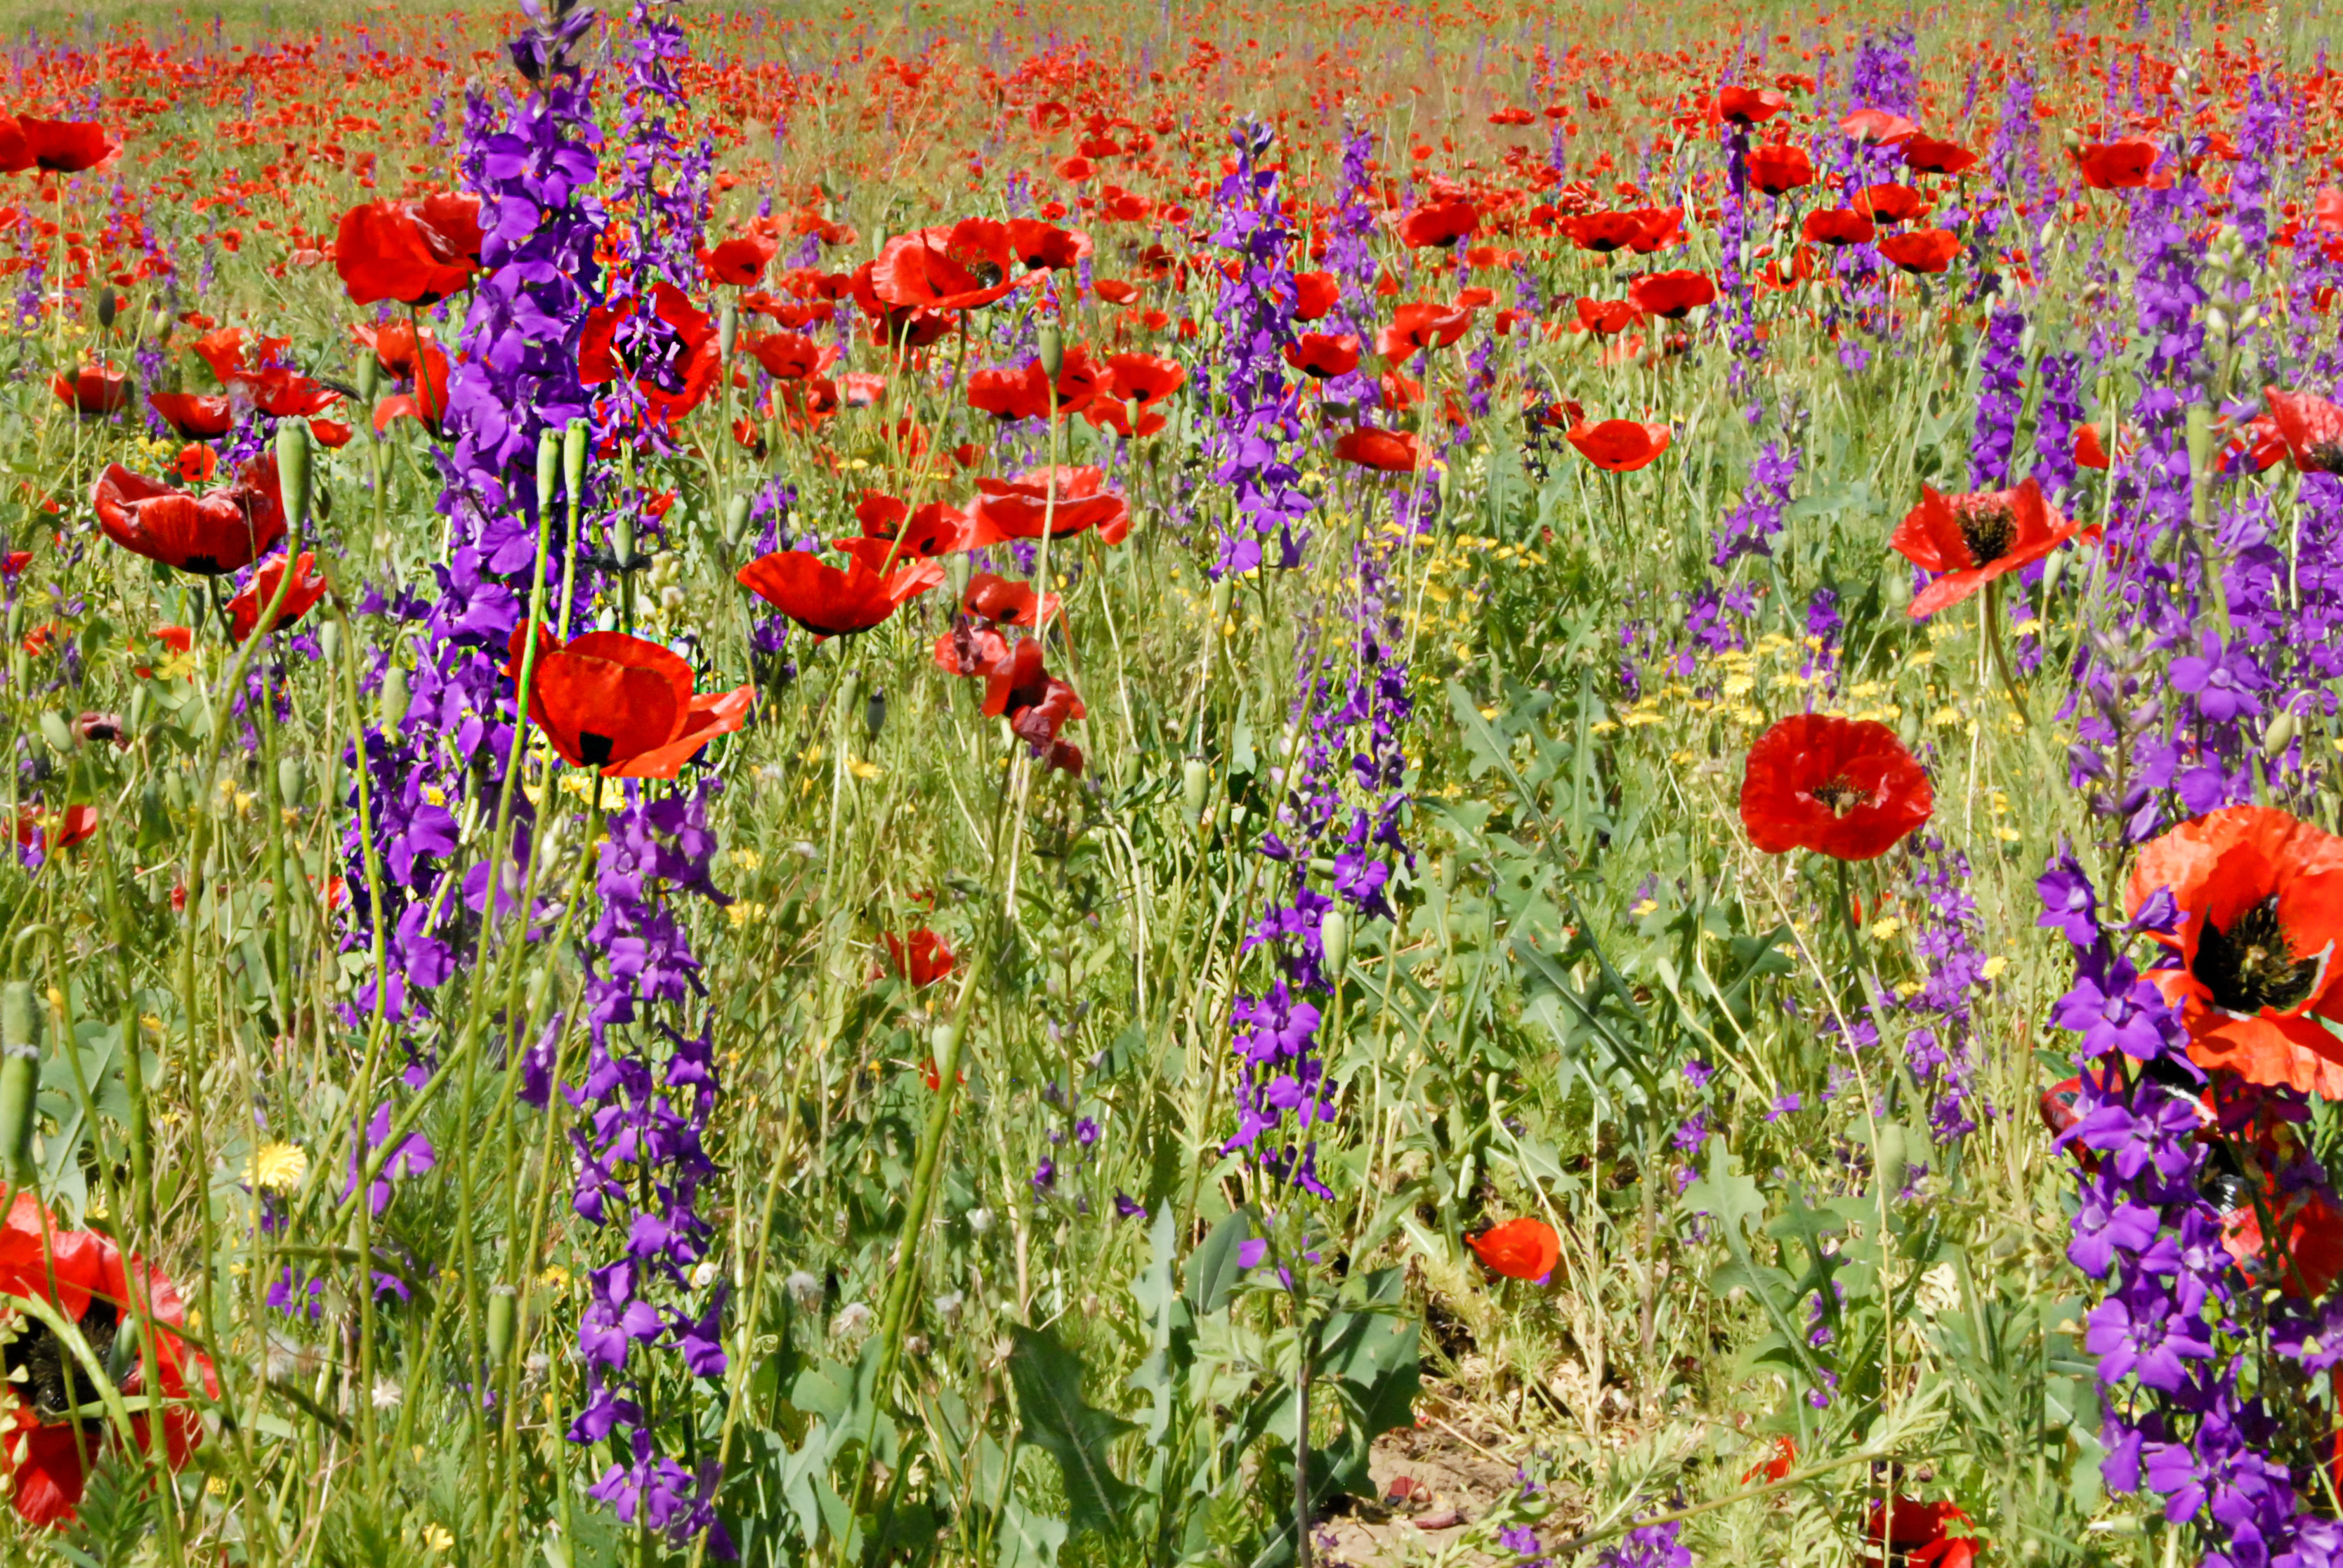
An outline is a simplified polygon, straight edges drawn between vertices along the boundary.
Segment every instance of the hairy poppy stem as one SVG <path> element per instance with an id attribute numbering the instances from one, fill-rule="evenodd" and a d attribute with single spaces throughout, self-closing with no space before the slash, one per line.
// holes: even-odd
<path id="1" fill-rule="evenodd" d="M 1998 601 L 2002 580 L 1996 579 L 1986 584 L 1983 598 L 1983 634 L 1996 674 L 2022 726 L 2030 727 L 2027 707 L 2020 688 L 2015 679 L 2003 646 Z"/>

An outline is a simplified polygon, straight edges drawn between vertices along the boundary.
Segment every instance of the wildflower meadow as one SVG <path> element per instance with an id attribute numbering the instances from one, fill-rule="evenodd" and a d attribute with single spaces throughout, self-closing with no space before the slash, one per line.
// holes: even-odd
<path id="1" fill-rule="evenodd" d="M 1294 1568 L 2343 1564 L 2343 92 L 2326 4 L 1912 7 L 1240 0 L 1231 5 L 525 0 L 518 6 L 225 5 L 0 12 L 0 722 L 13 848 L 0 882 L 0 1558 L 10 1564 Z"/>

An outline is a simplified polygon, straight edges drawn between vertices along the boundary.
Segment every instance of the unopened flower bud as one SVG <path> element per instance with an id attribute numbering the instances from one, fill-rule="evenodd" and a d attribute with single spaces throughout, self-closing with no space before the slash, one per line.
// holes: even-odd
<path id="1" fill-rule="evenodd" d="M 311 490 L 311 452 L 307 425 L 300 419 L 280 420 L 276 434 L 276 456 L 285 511 L 289 524 L 297 531 L 310 518 Z"/>
<path id="2" fill-rule="evenodd" d="M 1338 909 L 1329 910 L 1321 920 L 1321 939 L 1325 968 L 1330 977 L 1338 980 L 1346 968 L 1351 941 L 1351 920 L 1348 913 Z"/>
<path id="3" fill-rule="evenodd" d="M 292 755 L 280 759 L 277 767 L 277 787 L 280 801 L 287 809 L 298 809 L 303 802 L 306 781 L 305 769 L 300 758 Z"/>
<path id="4" fill-rule="evenodd" d="M 2284 752 L 2293 742 L 2299 728 L 2296 711 L 2290 708 L 2278 711 L 2266 728 L 2261 743 L 2261 754 L 2265 759 L 2274 759 Z"/>
<path id="5" fill-rule="evenodd" d="M 1061 331 L 1055 324 L 1041 327 L 1039 335 L 1039 358 L 1043 370 L 1054 386 L 1063 368 L 1064 348 Z"/>
<path id="6" fill-rule="evenodd" d="M 378 727 L 387 731 L 394 729 L 403 722 L 410 705 L 408 678 L 403 666 L 393 665 L 385 673 L 379 691 Z"/>
<path id="7" fill-rule="evenodd" d="M 516 1298 L 514 1289 L 509 1284 L 499 1283 L 491 1290 L 487 1306 L 486 1322 L 486 1348 L 491 1367 L 504 1363 L 511 1347 L 516 1318 Z"/>
<path id="8" fill-rule="evenodd" d="M 1204 811 L 1211 778 L 1210 765 L 1201 759 L 1189 759 L 1182 763 L 1182 791 L 1186 819 L 1191 823 L 1198 822 Z"/>
<path id="9" fill-rule="evenodd" d="M 540 514 L 550 508 L 558 477 L 562 444 L 561 434 L 550 427 L 540 433 L 537 454 L 536 479 L 538 505 Z"/>

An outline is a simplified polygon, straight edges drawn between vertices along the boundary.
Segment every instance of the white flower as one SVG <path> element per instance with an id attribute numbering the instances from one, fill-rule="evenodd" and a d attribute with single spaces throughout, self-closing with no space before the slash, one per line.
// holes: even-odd
<path id="1" fill-rule="evenodd" d="M 934 1307 L 939 1315 L 948 1323 L 956 1322 L 963 1308 L 964 1297 L 962 1292 L 955 1291 L 940 1296 L 934 1302 Z"/>
<path id="2" fill-rule="evenodd" d="M 403 1389 L 395 1380 L 381 1378 L 375 1382 L 371 1391 L 371 1402 L 375 1410 L 383 1411 L 397 1409 L 403 1403 Z"/>
<path id="3" fill-rule="evenodd" d="M 833 1337 L 843 1338 L 856 1337 L 869 1331 L 874 1313 L 867 1303 L 859 1302 L 850 1303 L 840 1310 L 831 1322 L 830 1332 Z"/>
<path id="4" fill-rule="evenodd" d="M 785 1282 L 785 1287 L 792 1299 L 801 1310 L 811 1311 L 820 1307 L 823 1295 L 823 1288 L 821 1280 L 809 1271 L 799 1270 L 789 1274 Z"/>
<path id="5" fill-rule="evenodd" d="M 988 1233 L 993 1222 L 993 1215 L 988 1208 L 980 1207 L 968 1211 L 966 1220 L 971 1232 L 980 1236 Z"/>

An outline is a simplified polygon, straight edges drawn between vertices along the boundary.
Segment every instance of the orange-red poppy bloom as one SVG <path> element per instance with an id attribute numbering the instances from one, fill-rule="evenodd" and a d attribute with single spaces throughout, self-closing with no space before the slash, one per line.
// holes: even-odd
<path id="1" fill-rule="evenodd" d="M 1751 748 L 1739 801 L 1742 819 L 1755 847 L 1776 855 L 1805 848 L 1846 862 L 1876 859 L 1928 820 L 1933 811 L 1933 790 L 1926 772 L 1888 726 L 1807 712 L 1778 721 Z"/>
<path id="2" fill-rule="evenodd" d="M 402 379 L 411 376 L 415 369 L 417 336 L 412 324 L 407 321 L 392 321 L 377 327 L 352 326 L 350 331 L 354 341 L 373 352 L 381 371 Z M 427 331 L 422 336 L 422 341 L 428 343 L 432 336 Z"/>
<path id="3" fill-rule="evenodd" d="M 2147 187 L 2151 182 L 2159 150 L 2154 142 L 2144 139 L 2130 139 L 2086 146 L 2073 154 L 2080 176 L 2088 188 L 2106 190 Z"/>
<path id="4" fill-rule="evenodd" d="M 2208 1069 L 2226 1070 L 2254 1084 L 2281 1084 L 2331 1099 L 2343 1098 L 2343 1040 L 2321 1020 L 2343 1023 L 2343 967 L 2335 962 L 2343 936 L 2343 840 L 2276 809 L 2247 805 L 2226 808 L 2177 827 L 2144 848 L 2127 889 L 2127 910 L 2136 915 L 2158 889 L 2168 889 L 2183 917 L 2176 931 L 2152 934 L 2180 960 L 2147 975 L 2180 1011 L 2195 1061 Z"/>
<path id="5" fill-rule="evenodd" d="M 1930 207 L 1926 198 L 1913 187 L 1896 182 L 1881 182 L 1867 186 L 1856 192 L 1850 204 L 1853 209 L 1884 225 L 1900 224 L 1922 216 Z"/>
<path id="6" fill-rule="evenodd" d="M 1293 341 L 1283 344 L 1281 353 L 1288 365 L 1312 377 L 1322 380 L 1349 374 L 1357 368 L 1360 359 L 1360 344 L 1355 336 L 1305 333 Z"/>
<path id="7" fill-rule="evenodd" d="M 1841 120 L 1840 128 L 1845 134 L 1869 145 L 1891 145 L 1909 138 L 1918 132 L 1916 123 L 1902 116 L 1876 108 L 1866 107 L 1854 112 Z"/>
<path id="8" fill-rule="evenodd" d="M 351 208 L 339 220 L 334 247 L 335 265 L 351 301 L 362 305 L 389 299 L 411 306 L 428 305 L 467 287 L 481 265 L 482 233 L 478 222 L 478 197 L 441 192 L 416 203 L 379 201 Z"/>
<path id="9" fill-rule="evenodd" d="M 218 463 L 217 455 L 211 447 L 197 441 L 184 446 L 173 463 L 173 470 L 185 484 L 205 483 L 211 480 L 216 473 Z"/>
<path id="10" fill-rule="evenodd" d="M 1422 467 L 1422 454 L 1412 433 L 1362 426 L 1344 433 L 1334 445 L 1333 456 L 1340 460 L 1381 472 L 1411 473 Z"/>
<path id="11" fill-rule="evenodd" d="M 243 568 L 285 537 L 286 522 L 277 466 L 263 457 L 247 462 L 231 484 L 198 497 L 131 473 L 117 464 L 109 464 L 93 487 L 93 502 L 102 530 L 118 545 L 146 558 L 199 575 L 216 576 Z"/>
<path id="12" fill-rule="evenodd" d="M 28 806 L 20 809 L 16 821 L 15 837 L 19 845 L 46 854 L 71 848 L 94 836 L 98 827 L 98 815 L 94 805 L 71 805 L 57 812 L 43 812 Z"/>
<path id="13" fill-rule="evenodd" d="M 1439 304 L 1417 302 L 1399 306 L 1392 325 L 1377 332 L 1376 349 L 1393 366 L 1403 363 L 1420 350 L 1453 346 L 1470 327 L 1471 310 Z"/>
<path id="14" fill-rule="evenodd" d="M 1750 150 L 1745 164 L 1751 185 L 1768 196 L 1779 196 L 1811 184 L 1816 176 L 1810 156 L 1803 148 L 1786 144 L 1771 144 Z"/>
<path id="15" fill-rule="evenodd" d="M 252 636 L 263 614 L 277 597 L 285 574 L 285 562 L 281 554 L 263 563 L 245 588 L 227 603 L 232 640 L 240 644 Z M 297 559 L 292 583 L 284 588 L 284 600 L 265 629 L 271 631 L 281 629 L 297 621 L 324 597 L 327 586 L 325 578 L 314 572 L 314 556 L 304 550 Z"/>
<path id="16" fill-rule="evenodd" d="M 131 396 L 127 378 L 122 371 L 107 367 L 83 367 L 69 375 L 62 371 L 53 375 L 50 385 L 53 394 L 84 417 L 99 417 L 117 413 L 129 406 Z"/>
<path id="17" fill-rule="evenodd" d="M 1877 1498 L 1869 1503 L 1865 1535 L 1875 1547 L 1885 1547 L 1888 1561 L 1916 1568 L 1972 1568 L 1986 1543 L 1973 1536 L 1974 1523 L 1964 1512 L 1949 1501 L 1925 1504 L 1911 1497 L 1898 1496 L 1884 1505 Z"/>
<path id="18" fill-rule="evenodd" d="M 1494 1272 L 1506 1277 L 1535 1282 L 1545 1282 L 1558 1263 L 1560 1253 L 1559 1235 L 1548 1222 L 1533 1218 L 1522 1218 L 1496 1225 L 1468 1238 L 1468 1242 L 1483 1265 Z"/>
<path id="19" fill-rule="evenodd" d="M 1667 450 L 1673 438 L 1668 426 L 1615 418 L 1591 424 L 1581 421 L 1564 433 L 1567 440 L 1585 458 L 1605 471 L 1619 473 L 1634 471 L 1646 467 Z"/>
<path id="20" fill-rule="evenodd" d="M 1735 85 L 1722 88 L 1716 97 L 1715 107 L 1720 119 L 1745 127 L 1754 126 L 1769 119 L 1788 106 L 1787 97 L 1778 90 Z"/>
<path id="21" fill-rule="evenodd" d="M 818 560 L 812 553 L 784 548 L 750 562 L 737 573 L 737 580 L 816 637 L 847 636 L 866 631 L 886 620 L 903 603 L 933 588 L 943 580 L 943 568 L 933 561 L 918 561 L 882 576 L 857 558 L 842 570 Z"/>
<path id="22" fill-rule="evenodd" d="M 2343 407 L 2316 395 L 2269 388 L 2264 393 L 2269 411 L 2287 453 L 2299 471 L 2333 474 L 2343 473 Z"/>
<path id="23" fill-rule="evenodd" d="M 1633 280 L 1628 290 L 1630 303 L 1645 314 L 1670 319 L 1682 319 L 1693 309 L 1713 303 L 1717 296 L 1715 285 L 1706 274 L 1690 270 L 1674 270 L 1653 274 Z"/>
<path id="24" fill-rule="evenodd" d="M 2013 489 L 1946 496 L 1924 484 L 1922 500 L 1905 518 L 1890 538 L 1891 547 L 1922 569 L 1941 574 L 1913 599 L 1908 614 L 1921 620 L 1971 596 L 1987 582 L 2041 559 L 2075 535 L 2077 528 L 2044 499 L 2037 483 L 2030 477 Z"/>
<path id="25" fill-rule="evenodd" d="M 98 166 L 118 154 L 122 143 L 97 123 L 48 120 L 28 116 L 0 116 L 0 172 L 15 173 L 35 168 L 55 173 L 78 173 Z"/>
<path id="26" fill-rule="evenodd" d="M 714 387 L 719 367 L 719 346 L 714 321 L 671 284 L 660 282 L 647 295 L 631 296 L 618 304 L 596 307 L 588 312 L 579 339 L 578 377 L 583 386 L 601 386 L 624 378 L 631 382 L 655 417 L 661 422 L 690 412 Z"/>
<path id="27" fill-rule="evenodd" d="M 924 989 L 953 972 L 956 957 L 942 938 L 930 929 L 921 926 L 902 938 L 888 932 L 885 939 L 895 970 L 915 988 Z"/>
<path id="28" fill-rule="evenodd" d="M 426 340 L 421 356 L 422 371 L 413 390 L 396 394 L 379 400 L 374 412 L 374 427 L 378 433 L 387 432 L 391 423 L 401 417 L 414 417 L 436 437 L 444 435 L 444 418 L 449 407 L 448 382 L 452 368 L 447 356 L 437 345 Z"/>
<path id="29" fill-rule="evenodd" d="M 754 698 L 753 684 L 719 693 L 696 694 L 692 668 L 682 658 L 659 644 L 612 631 L 589 631 L 563 645 L 542 624 L 536 626 L 537 649 L 529 671 L 528 718 L 543 730 L 557 753 L 573 766 L 597 768 L 605 778 L 671 779 L 712 739 L 742 728 Z M 522 671 L 528 626 L 514 628 L 503 673 L 518 682 Z"/>
<path id="30" fill-rule="evenodd" d="M 872 265 L 870 286 L 879 300 L 890 307 L 939 312 L 973 308 L 991 304 L 1021 286 L 1038 279 L 1038 272 L 1014 273 L 1019 258 L 1007 223 L 970 217 L 951 225 L 926 228 L 889 240 Z"/>
<path id="31" fill-rule="evenodd" d="M 209 440 L 226 434 L 233 427 L 234 415 L 227 397 L 183 393 L 157 392 L 148 394 L 148 401 L 155 410 L 183 439 Z"/>
<path id="32" fill-rule="evenodd" d="M 60 1229 L 30 1192 L 19 1192 L 0 1228 L 0 1293 L 45 1302 L 75 1325 L 101 1361 L 125 1350 L 120 1390 L 133 1407 L 131 1433 L 142 1450 L 151 1442 L 157 1406 L 166 1462 L 176 1471 L 204 1440 L 205 1427 L 189 1402 L 199 1394 L 217 1397 L 218 1382 L 207 1358 L 186 1344 L 178 1332 L 186 1318 L 176 1288 L 136 1256 L 126 1259 L 115 1241 L 93 1231 Z M 11 1349 L 10 1362 L 19 1372 L 9 1410 L 0 1420 L 0 1469 L 11 1474 L 11 1502 L 21 1518 L 38 1528 L 72 1522 L 84 1495 L 89 1462 L 114 1441 L 106 1422 L 73 1413 L 98 1403 L 98 1392 L 45 1324 L 28 1320 Z M 147 1388 L 145 1346 L 151 1346 L 160 1387 Z"/>
<path id="33" fill-rule="evenodd" d="M 1062 538 L 1094 529 L 1105 544 L 1120 544 L 1128 535 L 1131 517 L 1125 498 L 1105 491 L 1103 471 L 1093 466 L 1035 468 L 1009 480 L 987 477 L 977 480 L 980 494 L 968 509 L 973 545 L 986 545 L 1011 538 L 1040 539 L 1046 531 L 1053 538 Z"/>
<path id="34" fill-rule="evenodd" d="M 1806 241 L 1836 246 L 1871 242 L 1875 235 L 1875 227 L 1870 216 L 1851 208 L 1825 208 L 1808 214 L 1801 223 L 1800 235 Z"/>
<path id="35" fill-rule="evenodd" d="M 704 271 L 711 282 L 742 287 L 752 286 L 761 280 L 765 268 L 778 252 L 778 242 L 773 238 L 754 235 L 729 239 L 697 253 Z"/>
<path id="36" fill-rule="evenodd" d="M 1408 214 L 1401 222 L 1397 232 L 1402 244 L 1407 247 L 1450 246 L 1473 231 L 1478 222 L 1479 213 L 1472 202 L 1462 199 L 1448 199 L 1429 204 Z"/>
<path id="37" fill-rule="evenodd" d="M 804 380 L 819 374 L 825 367 L 825 355 L 821 346 L 811 337 L 794 331 L 783 330 L 769 334 L 753 335 L 743 339 L 740 345 L 769 375 L 784 381 Z"/>
<path id="38" fill-rule="evenodd" d="M 1032 628 L 1057 616 L 1060 607 L 1060 597 L 1054 594 L 1038 596 L 1031 585 L 987 572 L 974 575 L 961 601 L 967 614 L 1000 624 Z"/>
<path id="39" fill-rule="evenodd" d="M 1323 271 L 1308 271 L 1295 274 L 1293 278 L 1296 298 L 1295 317 L 1302 322 L 1318 320 L 1329 314 L 1339 301 L 1341 294 L 1339 284 L 1332 273 Z"/>
<path id="40" fill-rule="evenodd" d="M 1960 247 L 1959 237 L 1951 231 L 1935 226 L 1884 237 L 1876 245 L 1881 255 L 1903 271 L 1918 274 L 1940 274 L 1946 271 Z"/>
<path id="41" fill-rule="evenodd" d="M 1978 156 L 1957 143 L 1933 138 L 1923 134 L 1916 134 L 1903 142 L 1902 157 L 1906 166 L 1918 172 L 1959 176 L 1978 163 Z"/>

